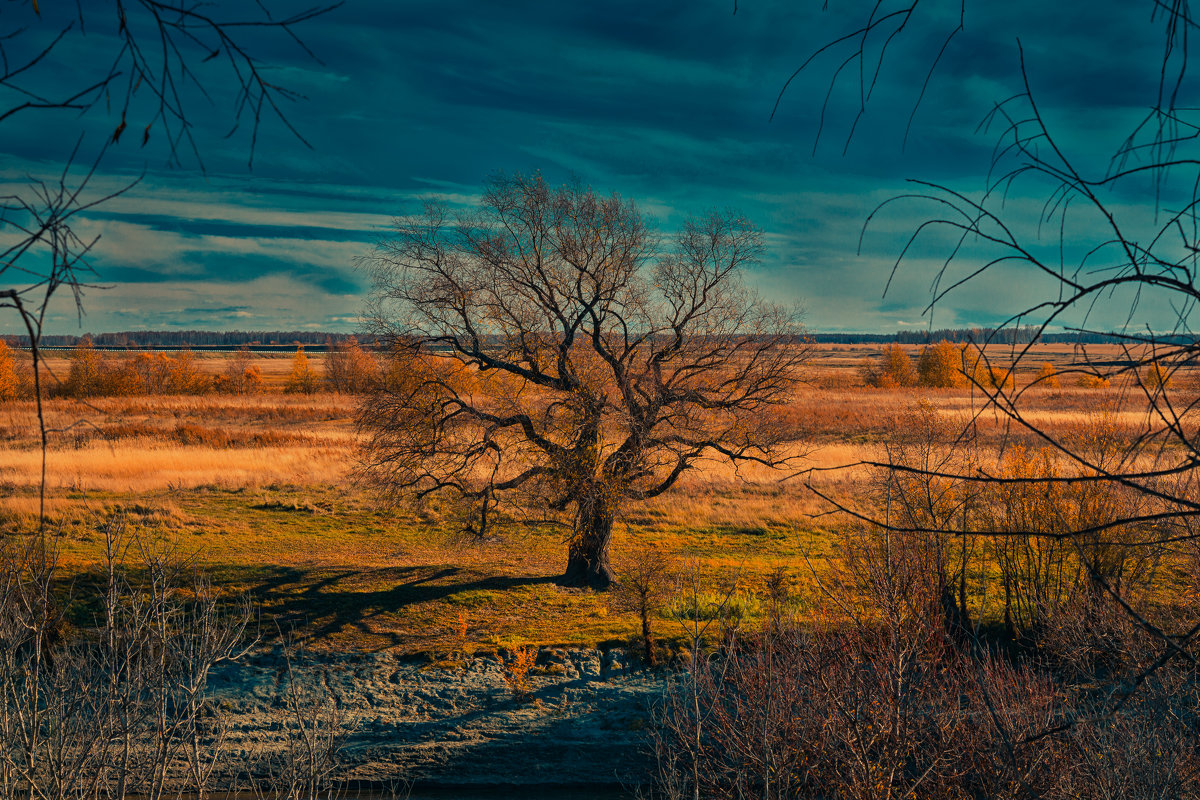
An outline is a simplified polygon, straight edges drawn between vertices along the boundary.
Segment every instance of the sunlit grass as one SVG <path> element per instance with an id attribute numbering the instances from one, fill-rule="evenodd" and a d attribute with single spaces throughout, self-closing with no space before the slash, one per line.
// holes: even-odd
<path id="1" fill-rule="evenodd" d="M 641 625 L 614 595 L 561 588 L 552 581 L 565 565 L 563 529 L 511 522 L 487 542 L 465 538 L 436 512 L 381 508 L 354 476 L 356 435 L 352 426 L 355 398 L 335 394 L 265 395 L 100 398 L 84 402 L 57 398 L 46 403 L 52 441 L 47 464 L 48 509 L 66 568 L 81 576 L 96 568 L 103 543 L 97 531 L 102 522 L 119 514 L 142 536 L 167 542 L 231 594 L 250 592 L 264 613 L 309 634 L 319 647 L 439 653 L 463 646 L 482 651 L 524 643 L 581 645 L 634 639 Z M 837 532 L 854 528 L 807 487 L 842 499 L 862 500 L 876 476 L 862 461 L 879 460 L 896 415 L 925 402 L 950 421 L 965 422 L 980 405 L 977 390 L 867 390 L 858 378 L 857 365 L 871 349 L 820 349 L 812 380 L 778 416 L 804 433 L 794 450 L 804 458 L 785 472 L 706 461 L 657 499 L 627 505 L 614 533 L 617 565 L 633 541 L 654 543 L 680 574 L 697 574 L 708 595 L 718 596 L 733 586 L 741 616 L 751 623 L 760 613 L 768 576 L 780 571 L 801 609 L 820 604 L 820 582 L 838 556 Z M 0 407 L 0 524 L 29 531 L 36 523 L 40 461 L 32 402 L 12 402 Z M 1145 412 L 1124 387 L 1070 388 L 1032 390 L 1024 403 L 1029 418 L 1061 434 L 1085 428 L 1099 412 L 1132 436 L 1145 425 Z M 980 445 L 987 453 L 1028 436 L 991 411 L 975 416 Z M 656 616 L 657 636 L 681 638 L 692 613 L 680 613 L 677 602 Z M 1164 567 L 1166 593 L 1189 579 L 1169 564 Z M 288 359 L 265 359 L 273 374 L 284 375 Z M 1069 360 L 1069 348 L 1031 361 Z M 201 365 L 218 372 L 221 359 L 204 358 Z M 463 619 L 468 627 L 465 641 L 455 633 Z"/>

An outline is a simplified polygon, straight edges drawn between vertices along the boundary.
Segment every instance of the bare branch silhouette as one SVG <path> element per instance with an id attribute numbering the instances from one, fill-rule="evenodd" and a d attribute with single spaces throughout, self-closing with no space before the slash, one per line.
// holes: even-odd
<path id="1" fill-rule="evenodd" d="M 771 423 L 769 410 L 785 400 L 809 352 L 793 312 L 761 302 L 740 283 L 739 270 L 756 260 L 761 249 L 758 230 L 736 212 L 714 213 L 688 221 L 673 242 L 664 247 L 633 204 L 575 184 L 552 188 L 536 175 L 491 179 L 477 213 L 452 219 L 444 208 L 430 203 L 419 218 L 401 220 L 368 261 L 374 284 L 370 333 L 391 348 L 393 373 L 361 408 L 358 425 L 369 437 L 363 456 L 365 472 L 388 496 L 427 498 L 447 492 L 475 504 L 465 529 L 483 536 L 501 508 L 574 513 L 565 582 L 603 588 L 611 581 L 608 553 L 613 521 L 626 501 L 660 496 L 700 459 L 719 458 L 738 464 L 778 465 L 794 460 L 785 429 Z"/>

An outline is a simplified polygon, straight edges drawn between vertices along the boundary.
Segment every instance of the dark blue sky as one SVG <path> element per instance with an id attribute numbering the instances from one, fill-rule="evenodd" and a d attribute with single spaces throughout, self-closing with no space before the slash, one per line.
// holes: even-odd
<path id="1" fill-rule="evenodd" d="M 923 311 L 941 252 L 933 243 L 916 249 L 883 297 L 883 285 L 908 233 L 930 210 L 915 203 L 895 206 L 869 229 L 857 254 L 861 223 L 879 202 L 908 190 L 904 179 L 920 177 L 975 194 L 983 188 L 997 132 L 977 130 L 990 107 L 1021 89 L 1017 45 L 1021 41 L 1036 96 L 1065 147 L 1098 169 L 1155 97 L 1164 23 L 1151 18 L 1152 3 L 968 3 L 964 23 L 933 76 L 905 144 L 905 126 L 936 53 L 958 21 L 959 2 L 925 2 L 884 58 L 865 114 L 845 144 L 860 97 L 856 65 L 833 87 L 820 139 L 817 130 L 831 75 L 846 53 L 829 52 L 790 85 L 773 120 L 770 113 L 787 78 L 817 47 L 854 27 L 867 5 L 741 1 L 735 16 L 731 0 L 660 2 L 349 2 L 295 30 L 321 61 L 317 62 L 285 36 L 251 30 L 238 33 L 278 84 L 305 96 L 286 107 L 289 119 L 313 146 L 308 149 L 273 118 L 264 119 L 250 169 L 248 125 L 229 134 L 232 98 L 218 60 L 197 69 L 210 97 L 189 94 L 203 173 L 190 155 L 171 168 L 157 128 L 143 148 L 141 117 L 107 153 L 89 189 L 97 195 L 143 175 L 139 184 L 78 222 L 81 233 L 101 236 L 91 259 L 106 289 L 87 292 L 82 325 L 67 299 L 53 305 L 50 332 L 158 328 L 354 330 L 366 285 L 355 264 L 394 217 L 411 212 L 423 194 L 469 205 L 488 173 L 539 170 L 554 182 L 575 175 L 598 189 L 632 198 L 668 232 L 687 214 L 715 206 L 740 208 L 767 232 L 768 256 L 750 278 L 769 298 L 803 304 L 812 330 L 889 331 L 932 324 Z M 82 134 L 80 162 L 89 160 L 119 122 L 119 111 L 101 101 L 89 112 L 25 112 L 0 122 L 0 180 L 6 193 L 20 190 L 28 177 L 55 174 Z M 974 281 L 935 308 L 932 326 L 989 325 L 1027 303 L 1047 286 L 1016 269 Z M 38 68 L 39 87 L 66 87 L 97 73 L 116 42 L 111 12 L 90 5 L 85 37 L 75 29 Z M 44 1 L 40 18 L 27 6 L 5 10 L 4 32 L 28 24 L 23 46 L 33 49 L 68 18 Z M 1017 185 L 1008 200 L 1009 213 L 1026 220 L 1040 207 L 1042 187 Z M 1152 192 L 1133 192 L 1113 200 L 1135 211 L 1153 207 Z M 1077 245 L 1085 248 L 1092 228 L 1081 221 Z M 225 4 L 224 15 L 238 19 L 245 4 Z M 0 332 L 17 332 L 16 319 L 0 319 Z M 268 3 L 279 17 L 290 6 Z"/>

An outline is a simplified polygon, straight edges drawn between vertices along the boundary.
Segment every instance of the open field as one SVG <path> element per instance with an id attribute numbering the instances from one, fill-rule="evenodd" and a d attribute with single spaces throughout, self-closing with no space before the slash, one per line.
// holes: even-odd
<path id="1" fill-rule="evenodd" d="M 317 647 L 440 654 L 506 648 L 523 643 L 582 645 L 634 639 L 640 623 L 618 595 L 560 588 L 553 580 L 566 562 L 562 529 L 511 521 L 496 538 L 475 542 L 456 532 L 444 508 L 392 509 L 382 507 L 356 477 L 356 436 L 352 420 L 358 397 L 335 393 L 281 394 L 291 364 L 288 356 L 255 357 L 268 391 L 261 394 L 50 399 L 46 408 L 52 434 L 47 466 L 48 509 L 55 522 L 62 565 L 85 582 L 100 560 L 99 525 L 118 516 L 155 547 L 168 548 L 205 570 L 230 595 L 249 591 L 264 613 L 311 634 Z M 979 391 L 864 388 L 858 366 L 881 351 L 872 346 L 824 346 L 813 355 L 810 381 L 781 413 L 804 432 L 802 474 L 778 474 L 762 470 L 737 473 L 720 461 L 703 465 L 658 499 L 629 505 L 617 529 L 616 562 L 647 556 L 670 559 L 682 573 L 698 574 L 710 600 L 736 582 L 732 604 L 743 616 L 758 616 L 768 575 L 781 571 L 801 612 L 820 602 L 818 579 L 838 552 L 838 535 L 850 526 L 807 487 L 856 503 L 871 493 L 873 473 L 856 462 L 882 458 L 882 447 L 903 424 L 896 417 L 925 406 L 958 429 L 981 408 Z M 32 402 L 12 401 L 0 407 L 0 506 L 6 527 L 28 529 L 36 522 L 40 460 Z M 1124 385 L 1103 388 L 1032 389 L 1024 402 L 1030 418 L 1061 432 L 1089 429 L 1102 414 L 1106 423 L 1133 436 L 1145 425 L 1145 411 Z M 976 416 L 979 448 L 990 453 L 1030 438 L 991 410 Z M 1044 360 L 1068 370 L 1076 355 L 1070 346 L 1046 346 L 1025 361 L 1017 386 L 1027 383 Z M 656 621 L 659 635 L 681 637 L 689 613 L 668 607 Z M 197 367 L 214 375 L 226 368 L 227 356 L 197 355 Z M 1093 347 L 1092 360 L 1120 359 L 1118 348 Z M 64 358 L 50 363 L 55 374 L 66 373 Z"/>

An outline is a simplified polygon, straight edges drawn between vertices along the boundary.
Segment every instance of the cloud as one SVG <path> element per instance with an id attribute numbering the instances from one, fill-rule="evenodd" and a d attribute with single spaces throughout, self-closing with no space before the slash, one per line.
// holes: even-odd
<path id="1" fill-rule="evenodd" d="M 50 308 L 60 332 L 73 333 L 109 330 L 143 330 L 197 327 L 197 321 L 203 321 L 218 329 L 265 330 L 312 329 L 353 332 L 358 326 L 358 313 L 361 303 L 358 297 L 317 289 L 311 283 L 281 274 L 258 277 L 244 282 L 213 280 L 198 283 L 189 281 L 122 282 L 109 289 L 89 292 L 86 299 L 86 313 L 81 324 L 77 323 L 72 309 L 65 299 L 56 301 Z M 0 333 L 18 333 L 10 319 L 0 318 Z M 247 305 L 230 305 L 229 297 L 245 298 Z"/>
<path id="2" fill-rule="evenodd" d="M 229 138 L 229 86 L 220 83 L 193 122 L 207 171 L 169 170 L 158 130 L 144 149 L 135 135 L 112 145 L 89 187 L 89 198 L 127 189 L 79 221 L 80 233 L 100 236 L 93 263 L 113 290 L 87 294 L 88 324 L 98 328 L 141 316 L 200 327 L 275 320 L 279 327 L 355 326 L 365 282 L 353 266 L 395 217 L 412 213 L 423 195 L 468 208 L 493 170 L 542 170 L 552 182 L 577 174 L 592 186 L 631 197 L 668 232 L 686 215 L 714 207 L 738 207 L 765 229 L 770 252 L 749 278 L 762 292 L 805 304 L 812 328 L 880 330 L 919 324 L 947 246 L 944 237 L 924 235 L 894 275 L 895 260 L 921 222 L 944 211 L 918 201 L 888 206 L 860 239 L 864 220 L 888 198 L 914 190 L 908 177 L 941 182 L 973 198 L 984 192 L 999 129 L 977 130 L 988 110 L 1023 87 L 1016 41 L 1021 38 L 1033 90 L 1064 148 L 1097 173 L 1154 96 L 1163 56 L 1161 23 L 1136 4 L 1103 4 L 1086 12 L 1053 2 L 972 3 L 929 84 L 924 82 L 947 34 L 959 24 L 959 4 L 924 5 L 880 61 L 882 38 L 867 42 L 867 72 L 851 67 L 829 89 L 843 54 L 829 51 L 789 85 L 773 122 L 768 118 L 787 77 L 816 50 L 859 24 L 845 9 L 779 2 L 724 4 L 614 2 L 601 4 L 416 0 L 404 3 L 361 2 L 345 6 L 299 32 L 324 62 L 315 62 L 285 37 L 250 39 L 273 79 L 308 98 L 285 109 L 312 149 L 271 119 L 259 131 L 254 170 L 249 172 L 247 131 Z M 24 192 L 28 175 L 55 177 L 82 131 L 81 166 L 112 136 L 113 114 L 100 108 L 82 120 L 47 126 L 43 117 L 15 117 L 0 126 L 0 193 Z M 949 295 L 933 311 L 939 325 L 999 318 L 1031 303 L 1047 288 L 1022 270 L 1005 269 Z M 1048 187 L 1019 181 L 1006 199 L 1005 212 L 1037 248 L 1053 250 L 1053 237 L 1038 239 L 1037 220 Z M 1109 196 L 1139 241 L 1154 236 L 1152 193 L 1136 188 Z M 66 84 L 114 40 L 98 29 L 53 65 L 46 81 Z M 1104 236 L 1102 224 L 1072 210 L 1066 256 L 1077 259 Z M 973 249 L 951 268 L 956 276 L 978 265 L 984 249 Z M 874 89 L 860 118 L 864 96 L 859 75 Z M 70 308 L 59 308 L 62 326 L 73 327 Z"/>

